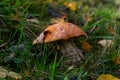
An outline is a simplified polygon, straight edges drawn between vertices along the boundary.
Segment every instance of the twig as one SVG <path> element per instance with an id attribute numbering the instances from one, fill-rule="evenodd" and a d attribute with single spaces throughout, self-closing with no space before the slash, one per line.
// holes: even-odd
<path id="1" fill-rule="evenodd" d="M 0 22 L 2 26 L 2 27 L 6 27 L 6 25 L 0 16 Z"/>
<path id="2" fill-rule="evenodd" d="M 4 47 L 6 44 L 7 43 L 4 43 L 0 45 L 0 48 Z"/>
<path id="3" fill-rule="evenodd" d="M 95 24 L 91 30 L 90 30 L 88 34 L 90 35 L 94 30 L 95 30 L 96 26 Z"/>

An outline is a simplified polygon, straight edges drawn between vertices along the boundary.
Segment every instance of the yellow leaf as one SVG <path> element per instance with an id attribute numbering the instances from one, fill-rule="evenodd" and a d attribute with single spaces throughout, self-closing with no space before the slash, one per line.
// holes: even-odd
<path id="1" fill-rule="evenodd" d="M 71 10 L 71 11 L 75 11 L 77 9 L 76 6 L 76 2 L 72 1 L 73 2 L 66 2 L 63 4 Z"/>
<path id="2" fill-rule="evenodd" d="M 81 48 L 84 49 L 82 50 L 86 52 L 90 51 L 91 47 L 91 45 L 85 41 L 80 41 L 81 43 Z"/>
<path id="3" fill-rule="evenodd" d="M 60 50 L 60 46 L 58 44 L 57 49 L 58 50 Z"/>
<path id="4" fill-rule="evenodd" d="M 43 4 L 48 3 L 53 3 L 55 1 L 53 0 L 46 0 L 42 2 Z"/>
<path id="5" fill-rule="evenodd" d="M 52 0 L 47 0 L 48 3 L 52 3 L 54 1 Z"/>
<path id="6" fill-rule="evenodd" d="M 97 80 L 120 80 L 120 79 L 116 77 L 109 74 L 103 74 L 99 76 Z"/>
<path id="7" fill-rule="evenodd" d="M 113 62 L 116 64 L 120 64 L 120 54 L 118 55 L 113 58 Z"/>

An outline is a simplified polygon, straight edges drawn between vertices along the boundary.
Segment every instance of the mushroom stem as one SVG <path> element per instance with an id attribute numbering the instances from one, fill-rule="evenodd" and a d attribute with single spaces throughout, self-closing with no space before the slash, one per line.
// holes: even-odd
<path id="1" fill-rule="evenodd" d="M 62 53 L 65 60 L 64 59 L 65 63 L 65 64 L 69 65 L 73 64 L 71 65 L 77 65 L 78 62 L 80 62 L 80 60 L 84 58 L 81 50 L 77 48 L 77 47 L 73 41 L 66 41 L 62 42 L 63 43 L 59 46 L 61 46 L 61 50 L 60 50 Z"/>

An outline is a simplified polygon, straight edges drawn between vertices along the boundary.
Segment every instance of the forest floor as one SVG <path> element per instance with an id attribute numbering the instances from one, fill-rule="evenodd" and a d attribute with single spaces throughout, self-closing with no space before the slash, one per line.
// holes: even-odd
<path id="1" fill-rule="evenodd" d="M 120 5 L 120 1 L 118 0 L 73 0 L 57 0 L 59 1 L 51 0 L 40 0 L 42 1 L 36 0 L 20 0 L 22 1 L 16 0 L 1 0 L 0 3 L 0 66 L 9 72 L 12 71 L 19 74 L 22 78 L 21 80 L 97 80 L 99 76 L 107 74 L 120 78 Z M 42 31 L 50 25 L 53 24 L 52 20 L 57 19 L 63 19 L 61 18 L 65 17 L 65 21 L 68 22 L 75 24 L 81 28 L 88 36 L 88 38 L 81 37 L 73 38 L 73 41 L 80 50 L 81 50 L 84 57 L 78 64 L 80 65 L 76 67 L 74 67 L 71 65 L 67 67 L 63 64 L 62 65 L 63 57 L 65 55 L 61 55 L 61 53 L 58 49 L 60 45 L 55 42 L 48 43 L 46 44 L 40 44 L 32 45 L 34 39 L 36 39 Z M 17 80 L 20 77 L 14 76 L 16 77 L 11 77 L 3 74 L 1 70 L 0 71 L 0 80 L 13 80 L 13 78 Z M 102 78 L 98 80 L 104 80 Z M 120 80 L 118 79 L 113 79 L 116 80 Z M 4 78 L 3 75 L 5 76 Z"/>

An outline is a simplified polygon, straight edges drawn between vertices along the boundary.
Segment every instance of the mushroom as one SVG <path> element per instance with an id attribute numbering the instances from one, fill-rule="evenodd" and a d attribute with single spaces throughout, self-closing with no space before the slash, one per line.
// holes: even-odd
<path id="1" fill-rule="evenodd" d="M 67 40 L 74 37 L 82 36 L 81 35 L 88 37 L 87 36 L 87 34 L 80 28 L 76 25 L 72 23 L 68 22 L 63 22 L 63 21 L 49 26 L 47 26 L 49 27 L 45 29 L 33 42 L 33 44 L 42 43 L 40 44 L 47 43 L 57 41 L 57 42 L 60 41 L 60 50 L 62 53 L 65 60 L 66 58 L 65 63 L 66 64 L 76 64 L 76 62 L 79 62 L 83 57 L 82 53 L 76 46 L 74 42 Z"/>

